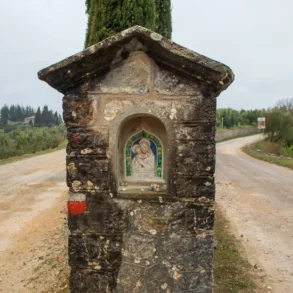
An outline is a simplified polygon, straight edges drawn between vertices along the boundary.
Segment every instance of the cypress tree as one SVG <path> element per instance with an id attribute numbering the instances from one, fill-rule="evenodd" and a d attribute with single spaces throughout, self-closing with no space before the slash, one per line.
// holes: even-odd
<path id="1" fill-rule="evenodd" d="M 11 121 L 15 122 L 17 121 L 16 108 L 14 105 L 11 105 L 9 111 L 9 117 Z"/>
<path id="2" fill-rule="evenodd" d="M 140 25 L 150 29 L 156 31 L 166 37 L 171 39 L 171 0 L 86 0 L 86 12 L 88 15 L 88 24 L 85 43 L 85 48 L 134 25 Z"/>
<path id="3" fill-rule="evenodd" d="M 37 127 L 41 126 L 42 122 L 41 113 L 40 107 L 38 107 L 35 117 L 35 126 L 39 126 Z"/>
<path id="4" fill-rule="evenodd" d="M 52 120 L 52 112 L 50 111 L 49 110 L 47 105 L 46 104 L 43 108 L 41 115 L 41 125 L 48 126 L 51 124 Z"/>
<path id="5" fill-rule="evenodd" d="M 6 104 L 2 107 L 1 112 L 1 121 L 3 124 L 7 124 L 9 117 L 9 109 L 7 105 Z"/>
<path id="6" fill-rule="evenodd" d="M 156 13 L 157 11 L 156 20 L 156 32 L 168 38 L 169 39 L 171 39 L 172 29 L 171 9 L 171 0 L 156 0 Z"/>
<path id="7" fill-rule="evenodd" d="M 63 122 L 63 120 L 60 114 L 58 116 L 58 120 L 59 124 L 62 124 Z"/>

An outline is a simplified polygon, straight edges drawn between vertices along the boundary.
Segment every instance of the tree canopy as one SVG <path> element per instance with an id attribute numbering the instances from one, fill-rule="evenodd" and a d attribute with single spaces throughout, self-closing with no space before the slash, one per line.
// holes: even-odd
<path id="1" fill-rule="evenodd" d="M 88 15 L 88 23 L 85 44 L 85 48 L 134 25 L 140 25 L 157 32 L 170 39 L 172 30 L 171 13 L 171 0 L 86 0 L 86 12 Z"/>
<path id="2" fill-rule="evenodd" d="M 30 117 L 35 117 L 34 124 L 36 126 L 47 126 L 58 125 L 62 123 L 62 119 L 60 115 L 56 112 L 49 110 L 46 104 L 41 111 L 39 106 L 36 112 L 31 106 L 26 106 L 26 107 L 18 105 L 12 105 L 9 107 L 5 104 L 0 110 L 0 124 L 6 125 L 9 121 L 18 123 L 22 123 L 26 120 L 24 119 Z M 30 122 L 29 124 L 31 125 L 34 123 Z"/>

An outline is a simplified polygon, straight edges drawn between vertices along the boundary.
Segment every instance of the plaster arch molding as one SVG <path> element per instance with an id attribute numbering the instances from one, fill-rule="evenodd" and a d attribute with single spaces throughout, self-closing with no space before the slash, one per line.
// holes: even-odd
<path id="1" fill-rule="evenodd" d="M 110 130 L 110 148 L 113 159 L 112 162 L 118 181 L 139 181 L 140 183 L 151 182 L 167 182 L 167 175 L 168 147 L 169 143 L 168 126 L 166 128 L 166 121 L 163 122 L 158 116 L 145 111 L 138 111 L 133 109 L 134 114 L 130 113 L 131 109 L 128 109 L 127 113 L 121 112 L 112 122 L 113 124 Z"/>

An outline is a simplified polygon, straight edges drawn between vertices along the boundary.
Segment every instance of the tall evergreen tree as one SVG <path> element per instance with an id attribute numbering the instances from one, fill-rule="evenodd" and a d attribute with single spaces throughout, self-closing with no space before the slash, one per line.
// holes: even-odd
<path id="1" fill-rule="evenodd" d="M 171 7 L 171 0 L 156 0 L 156 32 L 170 39 L 171 39 L 172 29 Z"/>
<path id="2" fill-rule="evenodd" d="M 7 124 L 9 117 L 9 109 L 6 104 L 2 107 L 1 112 L 1 121 L 3 124 Z"/>
<path id="3" fill-rule="evenodd" d="M 134 25 L 140 25 L 150 29 L 156 31 L 166 37 L 171 39 L 171 0 L 86 0 L 86 12 L 88 15 L 88 24 L 85 43 L 85 48 Z"/>
<path id="4" fill-rule="evenodd" d="M 48 126 L 52 124 L 52 112 L 50 111 L 49 110 L 47 105 L 46 104 L 43 108 L 41 115 L 41 125 L 43 125 Z"/>
<path id="5" fill-rule="evenodd" d="M 17 105 L 16 110 L 16 121 L 19 122 L 23 122 L 24 120 L 24 118 L 23 107 L 22 107 L 19 105 Z"/>
<path id="6" fill-rule="evenodd" d="M 16 107 L 13 105 L 11 105 L 9 111 L 9 118 L 11 121 L 16 122 L 17 120 Z"/>
<path id="7" fill-rule="evenodd" d="M 63 123 L 63 120 L 60 114 L 58 116 L 58 121 L 59 125 Z"/>
<path id="8" fill-rule="evenodd" d="M 35 126 L 39 127 L 40 126 L 42 125 L 42 119 L 41 114 L 40 107 L 38 107 L 35 117 Z"/>

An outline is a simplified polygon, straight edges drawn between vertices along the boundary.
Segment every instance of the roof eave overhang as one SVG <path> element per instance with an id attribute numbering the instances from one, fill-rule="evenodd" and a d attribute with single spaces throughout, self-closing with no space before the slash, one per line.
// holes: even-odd
<path id="1" fill-rule="evenodd" d="M 214 92 L 218 94 L 229 86 L 234 81 L 234 75 L 231 69 L 227 66 L 183 47 L 175 43 L 148 29 L 138 26 L 134 26 L 102 41 L 64 60 L 39 71 L 38 77 L 60 92 L 64 94 L 69 90 L 88 81 L 90 78 L 102 75 L 109 71 L 116 64 L 127 57 L 131 52 L 142 50 L 158 63 L 176 71 L 194 80 L 198 80 L 210 86 Z"/>

